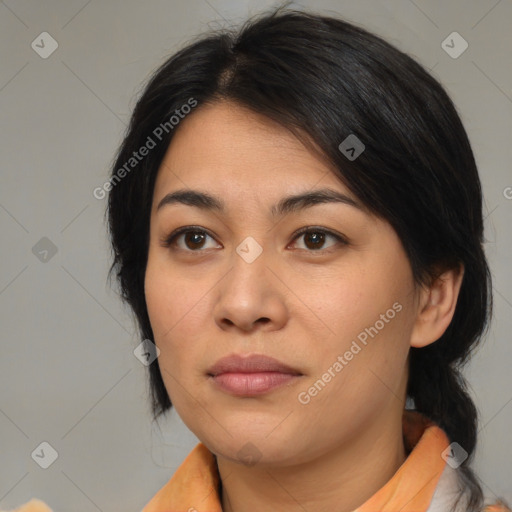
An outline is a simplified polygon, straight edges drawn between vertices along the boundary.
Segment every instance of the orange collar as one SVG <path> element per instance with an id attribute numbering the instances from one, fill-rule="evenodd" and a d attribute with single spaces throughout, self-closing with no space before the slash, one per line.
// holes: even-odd
<path id="1" fill-rule="evenodd" d="M 393 477 L 378 491 L 354 512 L 389 512 L 399 510 L 404 511 L 426 512 L 446 463 L 441 454 L 450 444 L 444 431 L 424 416 L 414 411 L 405 411 L 403 417 L 403 431 L 406 451 L 410 453 Z M 151 499 L 142 512 L 223 512 L 219 496 L 219 474 L 214 455 L 200 442 L 191 452 L 165 486 Z"/>

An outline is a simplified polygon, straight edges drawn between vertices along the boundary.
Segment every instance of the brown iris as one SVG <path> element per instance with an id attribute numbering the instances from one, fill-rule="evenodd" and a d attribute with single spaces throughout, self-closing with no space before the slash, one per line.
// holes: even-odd
<path id="1" fill-rule="evenodd" d="M 325 240 L 325 235 L 324 233 L 314 232 L 310 232 L 304 234 L 305 245 L 310 249 L 316 249 L 320 248 L 323 244 Z M 307 243 L 311 241 L 311 246 Z"/>
<path id="2" fill-rule="evenodd" d="M 188 248 L 193 249 L 201 248 L 204 244 L 205 238 L 207 236 L 203 233 L 196 231 L 190 231 L 186 233 L 185 234 L 185 244 L 186 244 Z M 191 242 L 193 246 L 189 246 L 189 242 Z"/>

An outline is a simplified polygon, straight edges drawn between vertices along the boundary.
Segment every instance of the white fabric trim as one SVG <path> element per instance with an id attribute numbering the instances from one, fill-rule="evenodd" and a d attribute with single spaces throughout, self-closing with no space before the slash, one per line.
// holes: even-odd
<path id="1" fill-rule="evenodd" d="M 466 497 L 462 496 L 455 510 L 453 507 L 460 493 L 461 488 L 458 474 L 456 469 L 453 468 L 447 463 L 442 473 L 437 485 L 427 512 L 466 512 Z"/>

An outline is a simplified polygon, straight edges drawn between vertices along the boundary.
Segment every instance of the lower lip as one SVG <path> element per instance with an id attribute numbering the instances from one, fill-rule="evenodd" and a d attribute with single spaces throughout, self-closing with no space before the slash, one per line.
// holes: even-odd
<path id="1" fill-rule="evenodd" d="M 229 393 L 239 396 L 250 396 L 261 395 L 291 382 L 299 376 L 277 372 L 260 372 L 256 373 L 224 373 L 212 377 L 214 382 L 223 390 Z"/>

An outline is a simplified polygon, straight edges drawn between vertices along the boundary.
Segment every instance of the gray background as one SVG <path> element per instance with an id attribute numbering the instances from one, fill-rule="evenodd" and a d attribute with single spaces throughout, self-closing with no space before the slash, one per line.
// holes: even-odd
<path id="1" fill-rule="evenodd" d="M 170 477 L 197 440 L 173 413 L 158 425 L 151 422 L 144 367 L 132 352 L 139 342 L 132 318 L 106 281 L 109 252 L 103 220 L 105 201 L 93 197 L 93 189 L 103 184 L 143 82 L 166 57 L 201 31 L 240 21 L 275 2 L 220 0 L 131 1 L 112 0 L 33 1 L 9 0 L 0 3 L 0 155 L 1 177 L 0 199 L 1 257 L 0 284 L 0 508 L 11 508 L 38 496 L 56 511 L 139 511 Z M 338 14 L 379 34 L 426 65 L 452 95 L 468 131 L 480 169 L 486 202 L 487 252 L 494 276 L 495 316 L 487 340 L 466 371 L 481 415 L 480 441 L 475 465 L 490 500 L 500 494 L 512 502 L 511 453 L 512 387 L 510 378 L 512 309 L 511 253 L 512 198 L 511 148 L 512 76 L 510 67 L 512 0 L 435 1 L 421 0 L 323 1 L 295 3 L 328 14 Z M 467 50 L 456 59 L 447 54 L 440 43 L 455 30 L 470 44 Z M 42 469 L 30 455 L 45 440 L 58 452 L 58 457 L 48 469 Z M 56 51 L 44 60 L 30 45 L 45 30 L 59 43 Z M 45 236 L 57 247 L 57 254 L 37 255 L 31 249 Z"/>

